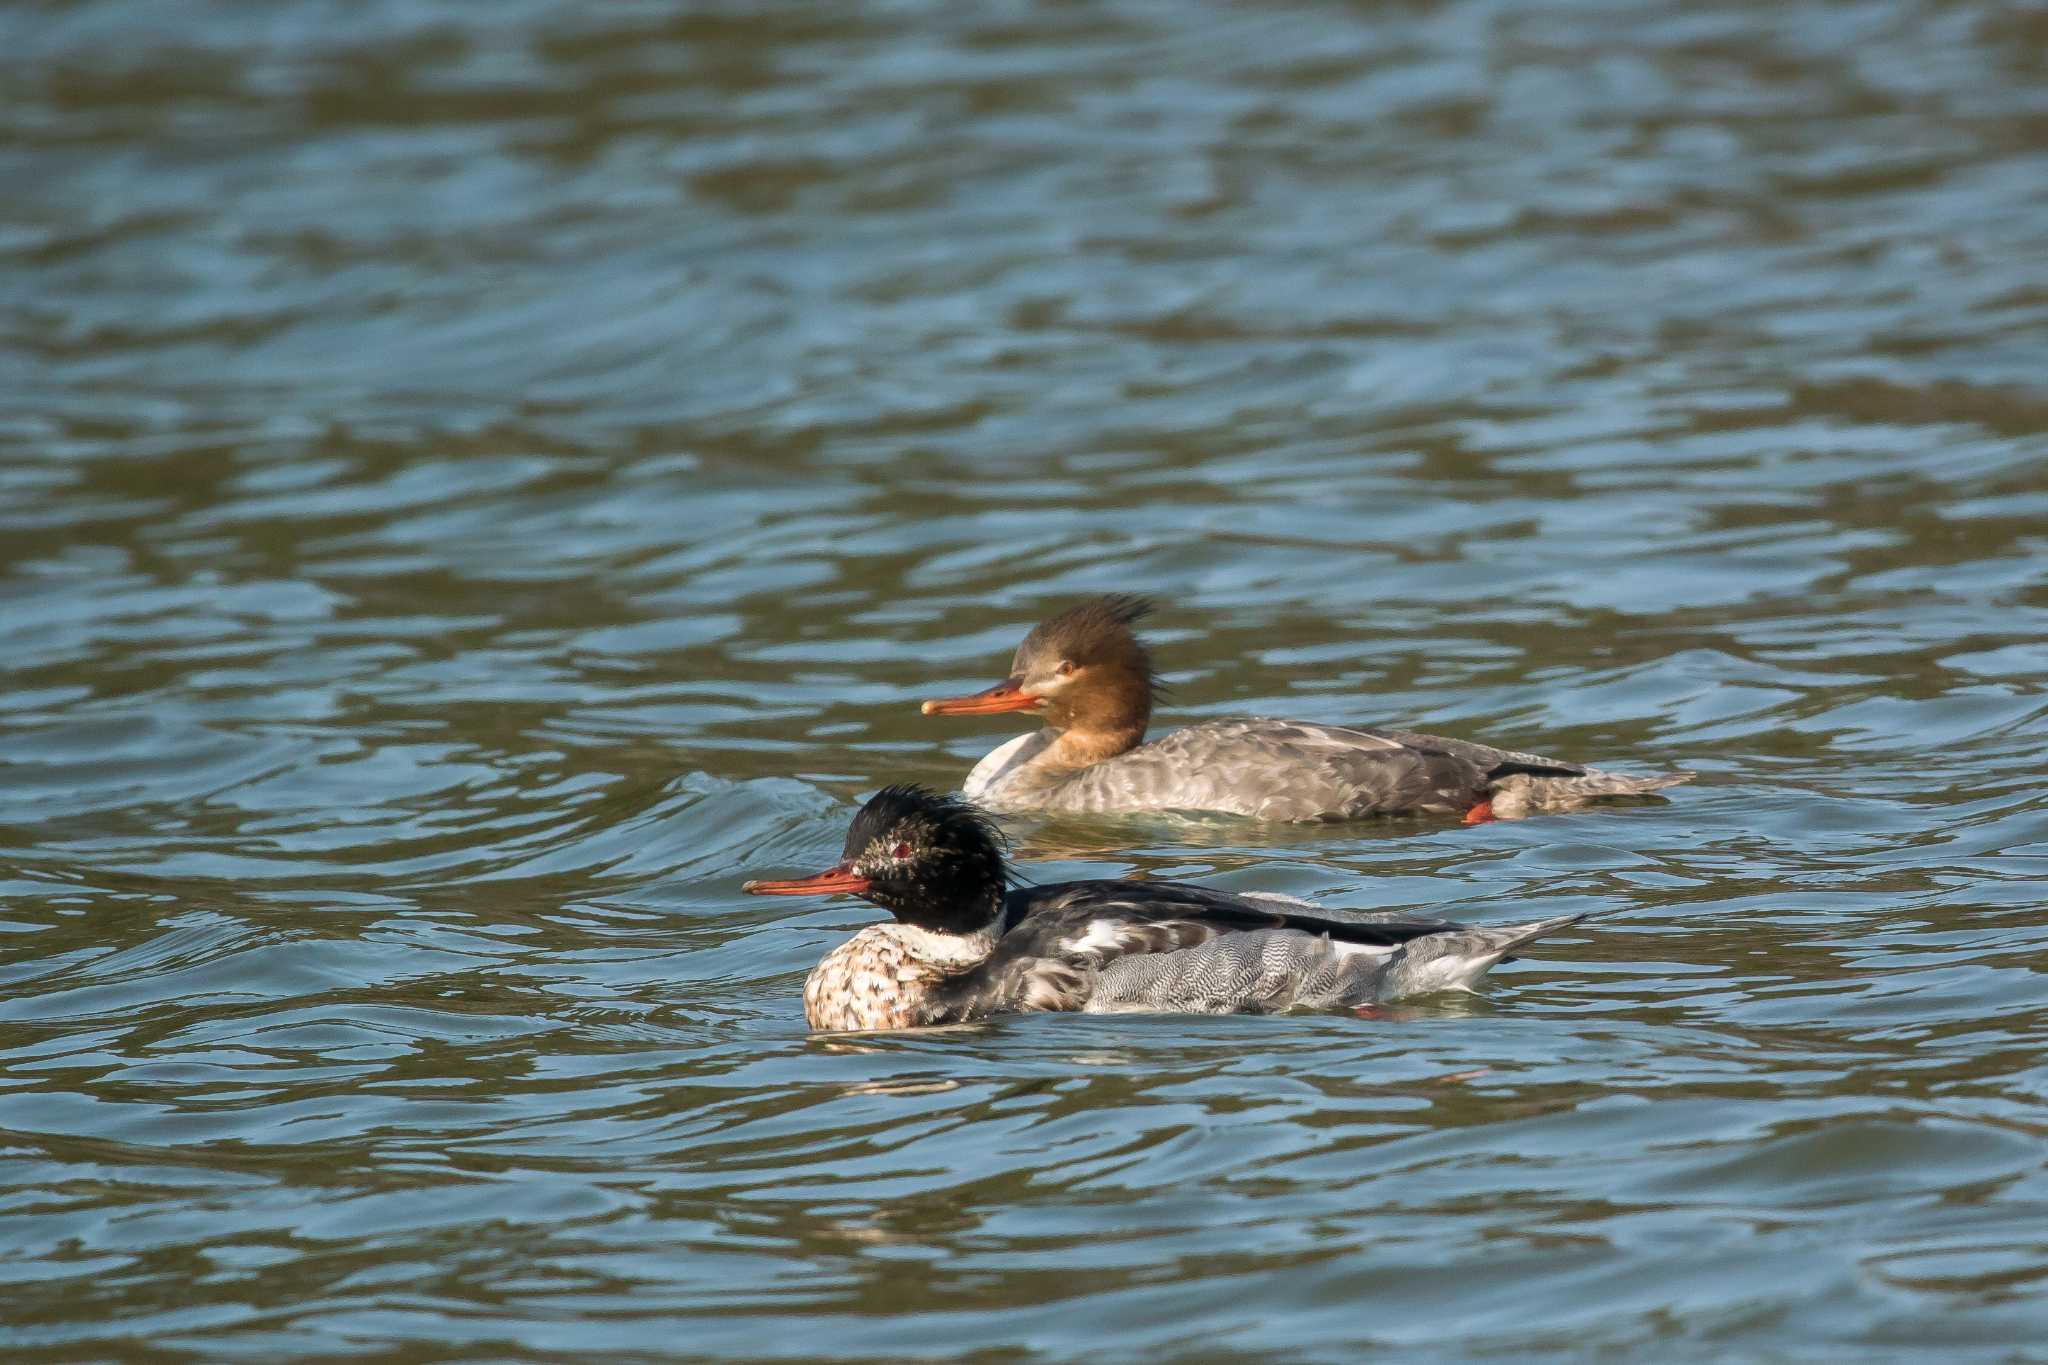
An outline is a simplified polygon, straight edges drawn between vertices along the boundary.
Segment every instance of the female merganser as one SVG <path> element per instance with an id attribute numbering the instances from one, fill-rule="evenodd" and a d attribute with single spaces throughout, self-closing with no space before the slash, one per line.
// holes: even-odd
<path id="1" fill-rule="evenodd" d="M 1144 598 L 1115 593 L 1092 599 L 1043 621 L 1026 636 L 1004 681 L 971 696 L 924 701 L 924 715 L 953 715 L 1029 711 L 1043 718 L 1045 728 L 1002 745 L 974 766 L 962 794 L 995 810 L 1094 813 L 1168 810 L 1216 812 L 1281 821 L 1313 821 L 1414 813 L 1462 813 L 1468 822 L 1577 808 L 1598 797 L 1645 794 L 1689 780 L 1686 772 L 1636 778 L 1536 755 L 1426 734 L 1252 718 L 1212 719 L 1143 744 L 1157 687 L 1149 654 L 1132 627 L 1153 608 Z"/>
<path id="2" fill-rule="evenodd" d="M 1011 887 L 996 828 L 980 807 L 909 785 L 881 790 L 854 816 L 838 865 L 807 878 L 744 883 L 748 894 L 851 893 L 889 910 L 895 921 L 867 927 L 826 956 L 808 976 L 804 990 L 806 1018 L 815 1030 L 860 1031 L 923 1026 L 1028 1011 L 1243 1013 L 1364 1008 L 1393 998 L 1470 987 L 1510 951 L 1586 918 L 1582 913 L 1485 929 L 1430 919 L 1327 911 L 1288 896 L 1226 893 L 1187 883 L 1103 880 Z"/>

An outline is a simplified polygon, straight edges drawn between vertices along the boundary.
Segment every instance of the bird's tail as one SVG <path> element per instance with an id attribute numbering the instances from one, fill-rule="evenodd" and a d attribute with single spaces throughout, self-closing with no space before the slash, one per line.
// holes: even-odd
<path id="1" fill-rule="evenodd" d="M 1531 814 L 1575 809 L 1603 797 L 1645 795 L 1692 780 L 1693 773 L 1676 772 L 1636 778 L 1589 767 L 1576 776 L 1547 776 L 1512 774 L 1495 778 L 1489 797 L 1493 819 L 1512 819 Z"/>
<path id="2" fill-rule="evenodd" d="M 1392 958 L 1379 982 L 1378 998 L 1382 1001 L 1449 990 L 1471 990 L 1484 975 L 1514 950 L 1575 924 L 1600 911 L 1583 913 L 1494 927 L 1463 927 L 1447 932 L 1428 934 L 1408 941 Z"/>

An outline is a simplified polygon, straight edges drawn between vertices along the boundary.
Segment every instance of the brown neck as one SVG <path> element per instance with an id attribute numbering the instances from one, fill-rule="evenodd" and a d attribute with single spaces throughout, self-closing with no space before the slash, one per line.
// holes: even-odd
<path id="1" fill-rule="evenodd" d="M 1140 744 L 1150 719 L 1152 690 L 1149 673 L 1140 660 L 1138 667 L 1105 662 L 1086 666 L 1067 695 L 1059 696 L 1043 715 L 1048 726 L 1059 733 L 1059 738 L 1038 761 L 1060 767 L 1083 767 L 1112 758 Z"/>
<path id="2" fill-rule="evenodd" d="M 1037 762 L 1059 768 L 1084 768 L 1115 757 L 1135 747 L 1142 741 L 1145 728 L 1143 722 L 1112 728 L 1070 728 L 1061 733 L 1058 739 L 1039 756 Z"/>

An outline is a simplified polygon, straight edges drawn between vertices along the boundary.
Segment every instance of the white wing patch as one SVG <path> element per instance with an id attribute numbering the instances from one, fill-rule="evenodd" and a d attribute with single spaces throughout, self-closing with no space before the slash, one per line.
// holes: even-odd
<path id="1" fill-rule="evenodd" d="M 1382 958 L 1390 957 L 1404 945 L 1371 944 L 1329 939 L 1325 939 L 1332 954 L 1340 958 L 1351 957 Z"/>
<path id="2" fill-rule="evenodd" d="M 1098 919 L 1090 922 L 1085 932 L 1069 938 L 1061 946 L 1065 951 L 1079 955 L 1108 954 L 1114 953 L 1125 942 L 1120 922 L 1112 919 Z"/>

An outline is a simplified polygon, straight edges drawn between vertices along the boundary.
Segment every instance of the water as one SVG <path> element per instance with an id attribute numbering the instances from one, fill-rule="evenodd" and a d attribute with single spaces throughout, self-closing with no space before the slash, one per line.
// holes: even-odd
<path id="1" fill-rule="evenodd" d="M 103 0 L 0 11 L 0 942 L 0 1335 L 11 1359 L 1262 1359 L 1514 1356 L 2017 1356 L 2048 1331 L 2048 908 L 2040 762 L 2048 699 L 2048 68 L 2040 19 L 1996 4 L 1205 6 L 957 6 L 150 5 Z M 798 985 L 864 907 L 741 898 L 739 881 L 823 866 L 857 798 L 891 780 L 954 785 L 1012 726 L 919 717 L 916 700 L 989 684 L 1039 615 L 1100 589 L 1154 592 L 1170 723 L 1226 712 L 1415 725 L 1698 779 L 1667 803 L 1473 829 L 1408 822 L 1331 831 L 1073 820 L 1015 828 L 1036 877 L 1146 873 L 1486 920 L 1621 910 L 1497 974 L 1487 994 L 1358 1019 L 1030 1018 L 859 1042 L 806 1036 Z"/>

